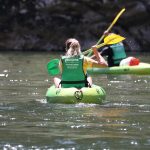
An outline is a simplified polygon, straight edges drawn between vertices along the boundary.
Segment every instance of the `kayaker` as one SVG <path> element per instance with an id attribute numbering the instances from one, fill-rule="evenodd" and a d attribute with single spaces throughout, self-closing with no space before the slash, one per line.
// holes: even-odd
<path id="1" fill-rule="evenodd" d="M 66 52 L 65 56 L 62 56 L 60 61 L 59 65 L 61 72 L 61 81 L 60 79 L 55 77 L 54 80 L 55 86 L 58 87 L 68 88 L 71 87 L 81 88 L 84 87 L 88 87 L 92 86 L 92 82 L 91 77 L 88 77 L 87 74 L 87 68 L 97 67 L 98 68 L 108 67 L 107 63 L 104 59 L 98 52 L 95 45 L 94 47 L 93 45 L 92 49 L 95 55 L 96 59 L 96 60 L 90 58 L 82 55 L 79 42 L 75 39 L 71 38 L 65 42 L 66 46 Z"/>
<path id="2" fill-rule="evenodd" d="M 121 42 L 119 42 L 119 43 L 104 47 L 101 51 L 100 49 L 97 51 L 100 51 L 100 54 L 103 56 L 107 56 L 107 60 L 109 68 L 110 67 L 114 66 L 118 66 L 120 65 L 120 61 L 126 58 L 127 56 L 125 51 L 124 44 Z M 106 36 L 111 35 L 109 34 L 113 34 L 108 32 L 109 31 L 105 31 L 104 34 Z"/>
<path id="3" fill-rule="evenodd" d="M 125 50 L 125 48 L 123 42 L 118 42 L 120 43 L 113 44 L 109 46 L 104 47 L 101 51 L 100 49 L 97 51 L 100 51 L 101 56 L 107 56 L 107 60 L 108 64 L 109 67 L 118 66 L 134 66 L 139 64 L 140 63 L 139 59 L 131 56 L 129 57 L 127 57 Z M 104 34 L 105 37 L 111 35 L 109 34 L 114 34 L 112 33 L 107 32 L 109 31 L 105 31 Z"/>

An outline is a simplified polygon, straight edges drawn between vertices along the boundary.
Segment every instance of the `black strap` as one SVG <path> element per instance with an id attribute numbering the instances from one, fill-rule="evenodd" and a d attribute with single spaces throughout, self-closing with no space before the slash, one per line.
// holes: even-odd
<path id="1" fill-rule="evenodd" d="M 61 81 L 61 84 L 73 84 L 86 83 L 88 81 L 84 80 L 80 80 L 82 81 Z"/>

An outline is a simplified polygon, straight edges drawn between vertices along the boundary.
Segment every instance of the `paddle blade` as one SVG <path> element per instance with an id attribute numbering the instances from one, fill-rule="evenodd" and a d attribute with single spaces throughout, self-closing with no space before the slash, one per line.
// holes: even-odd
<path id="1" fill-rule="evenodd" d="M 48 61 L 47 67 L 48 73 L 53 76 L 58 75 L 60 73 L 59 66 L 59 59 L 55 59 L 51 60 L 49 63 Z"/>
<path id="2" fill-rule="evenodd" d="M 104 43 L 109 45 L 114 44 L 116 44 L 124 40 L 125 40 L 125 38 L 119 35 L 113 33 L 109 35 L 105 38 L 104 39 Z"/>

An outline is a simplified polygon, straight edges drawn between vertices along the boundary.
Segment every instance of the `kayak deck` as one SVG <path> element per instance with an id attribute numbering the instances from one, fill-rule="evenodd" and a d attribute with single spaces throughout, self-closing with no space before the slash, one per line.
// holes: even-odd
<path id="1" fill-rule="evenodd" d="M 150 75 L 150 64 L 146 63 L 140 63 L 139 65 L 133 66 L 117 66 L 113 67 L 101 68 L 96 68 L 88 69 L 88 73 L 91 74 L 110 74 L 119 75 L 128 74 L 143 75 Z"/>
<path id="2" fill-rule="evenodd" d="M 46 98 L 49 103 L 62 103 L 67 104 L 84 103 L 89 103 L 100 104 L 105 100 L 106 94 L 103 88 L 99 87 L 101 86 L 94 85 L 90 88 L 86 87 L 80 88 L 82 89 L 72 88 L 55 88 L 55 86 L 53 85 L 49 88 L 48 89 L 46 94 Z"/>

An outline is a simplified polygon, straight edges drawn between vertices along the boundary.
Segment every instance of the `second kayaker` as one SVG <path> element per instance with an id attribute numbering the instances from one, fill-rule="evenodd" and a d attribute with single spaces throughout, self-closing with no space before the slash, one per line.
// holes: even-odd
<path id="1" fill-rule="evenodd" d="M 115 66 L 119 66 L 121 61 L 122 60 L 126 58 L 127 56 L 125 51 L 124 44 L 122 42 L 118 42 L 120 43 L 110 45 L 103 48 L 100 52 L 101 55 L 103 56 L 107 56 L 107 60 L 109 68 L 110 67 Z M 114 33 L 110 33 L 107 31 L 104 32 L 105 37 L 111 35 L 109 34 L 113 34 Z"/>
<path id="2" fill-rule="evenodd" d="M 127 57 L 127 56 L 123 42 L 120 42 L 118 43 L 107 46 L 106 46 L 102 49 L 103 50 L 99 49 L 101 56 L 107 56 L 107 60 L 108 64 L 109 67 L 118 66 L 127 66 L 125 65 L 131 66 L 138 65 L 140 61 L 138 61 L 140 60 L 136 58 L 131 56 L 129 57 Z M 106 37 L 110 35 L 114 33 L 111 33 L 107 32 L 109 31 L 105 31 L 104 34 L 105 38 Z"/>

